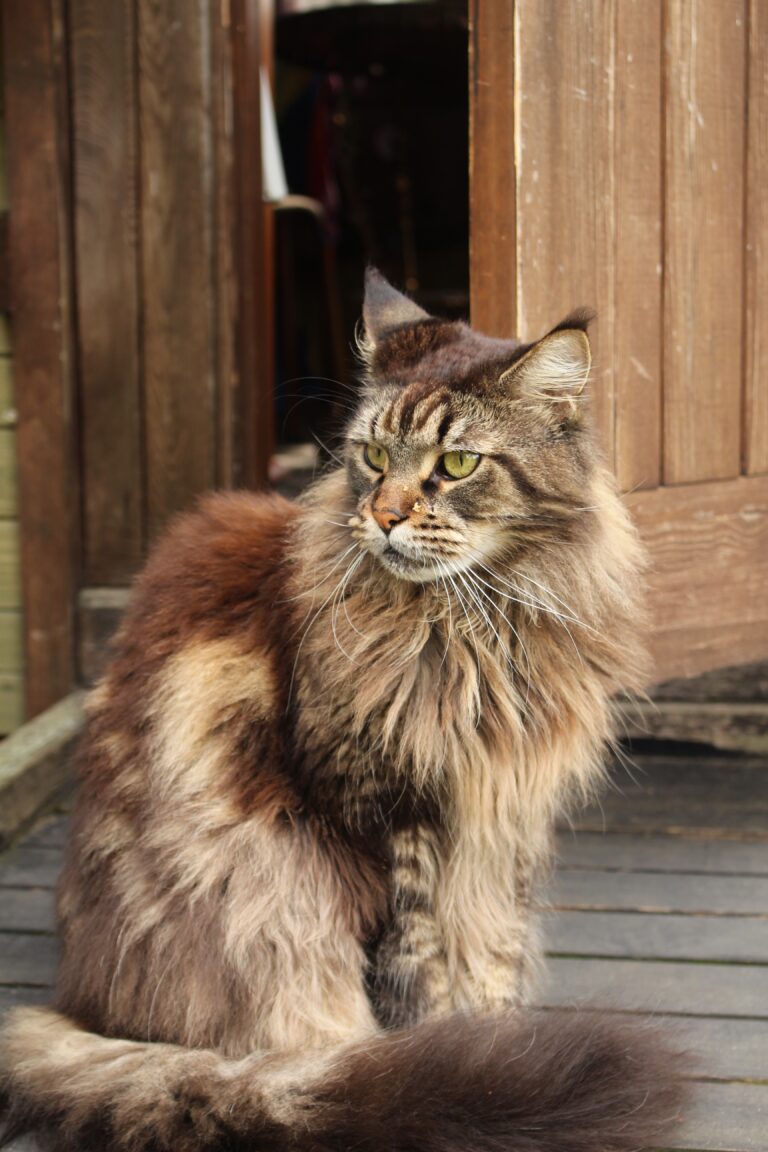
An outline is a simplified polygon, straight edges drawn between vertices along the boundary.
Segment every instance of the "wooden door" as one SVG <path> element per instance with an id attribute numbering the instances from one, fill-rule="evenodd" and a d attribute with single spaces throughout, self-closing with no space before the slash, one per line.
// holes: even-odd
<path id="1" fill-rule="evenodd" d="M 596 307 L 592 404 L 604 447 L 650 551 L 657 680 L 768 656 L 768 211 L 764 190 L 768 177 L 768 10 L 758 0 L 473 0 L 471 6 L 471 292 L 473 324 L 490 333 L 535 338 L 580 303 Z"/>

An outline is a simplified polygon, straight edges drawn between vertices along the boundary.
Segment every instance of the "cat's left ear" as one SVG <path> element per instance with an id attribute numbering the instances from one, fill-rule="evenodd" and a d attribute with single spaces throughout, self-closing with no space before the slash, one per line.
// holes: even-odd
<path id="1" fill-rule="evenodd" d="M 429 314 L 407 297 L 395 289 L 377 269 L 370 266 L 366 269 L 363 315 L 367 340 L 374 347 L 389 334 L 399 328 L 421 322 L 430 318 Z"/>
<path id="2" fill-rule="evenodd" d="M 525 355 L 502 374 L 499 383 L 507 387 L 513 387 L 519 396 L 548 405 L 553 405 L 563 415 L 571 415 L 577 410 L 577 401 L 584 391 L 589 375 L 591 363 L 591 351 L 586 329 L 590 318 L 587 314 L 580 313 L 568 318 L 527 351 Z"/>

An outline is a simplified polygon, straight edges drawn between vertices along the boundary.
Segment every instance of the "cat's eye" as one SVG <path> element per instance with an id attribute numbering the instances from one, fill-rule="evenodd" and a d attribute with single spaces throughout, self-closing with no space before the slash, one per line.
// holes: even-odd
<path id="1" fill-rule="evenodd" d="M 364 458 L 369 467 L 378 472 L 383 472 L 388 462 L 388 455 L 385 449 L 374 443 L 370 442 L 365 446 L 364 453 Z"/>
<path id="2" fill-rule="evenodd" d="M 464 479 L 473 473 L 477 467 L 481 458 L 479 453 L 461 450 L 446 452 L 438 461 L 439 469 L 443 475 L 451 479 Z"/>

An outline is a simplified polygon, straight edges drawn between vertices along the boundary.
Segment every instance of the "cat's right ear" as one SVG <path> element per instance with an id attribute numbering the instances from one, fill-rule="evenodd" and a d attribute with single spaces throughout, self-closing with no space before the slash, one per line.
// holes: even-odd
<path id="1" fill-rule="evenodd" d="M 396 329 L 430 319 L 429 314 L 403 294 L 396 290 L 376 268 L 369 266 L 366 271 L 363 310 L 366 343 L 373 349 L 390 333 Z"/>
<path id="2" fill-rule="evenodd" d="M 572 415 L 576 410 L 576 403 L 581 396 L 588 380 L 591 364 L 591 352 L 586 330 L 589 317 L 580 313 L 573 321 L 569 318 L 534 345 L 500 377 L 499 383 L 508 388 L 513 388 L 519 398 L 532 400 L 564 415 Z"/>

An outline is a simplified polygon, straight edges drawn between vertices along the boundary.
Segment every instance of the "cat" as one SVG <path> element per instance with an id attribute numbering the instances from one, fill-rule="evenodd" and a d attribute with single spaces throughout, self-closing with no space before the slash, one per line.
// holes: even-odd
<path id="1" fill-rule="evenodd" d="M 357 1149 L 450 1152 L 607 1152 L 639 1148 L 676 1115 L 681 1097 L 679 1059 L 654 1032 L 589 1014 L 528 1011 L 542 955 L 533 907 L 536 883 L 550 860 L 553 819 L 596 787 L 613 733 L 611 696 L 643 683 L 642 548 L 596 448 L 584 402 L 590 359 L 587 315 L 576 312 L 533 345 L 485 337 L 459 322 L 435 320 L 371 269 L 365 287 L 362 380 L 336 465 L 295 504 L 273 494 L 218 493 L 175 521 L 138 579 L 107 673 L 91 694 L 80 753 L 78 804 L 57 900 L 61 955 L 53 1008 L 17 1008 L 3 1030 L 2 1059 L 10 1117 L 7 1138 L 31 1130 L 59 1150 Z"/>

